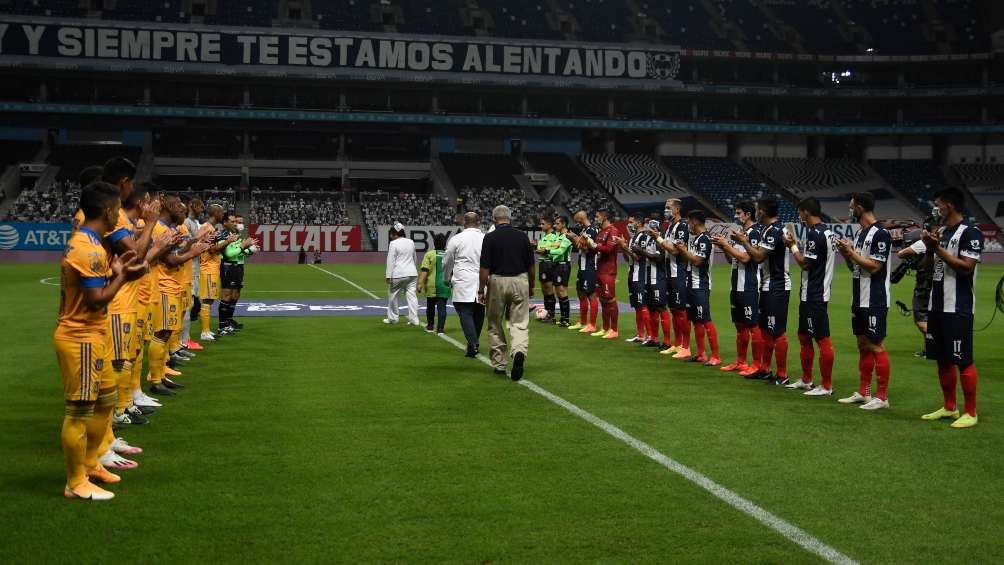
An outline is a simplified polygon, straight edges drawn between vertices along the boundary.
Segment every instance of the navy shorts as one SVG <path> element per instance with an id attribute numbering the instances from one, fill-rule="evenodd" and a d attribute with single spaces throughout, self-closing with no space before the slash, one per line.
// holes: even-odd
<path id="1" fill-rule="evenodd" d="M 647 305 L 646 298 L 646 291 L 644 281 L 628 281 L 628 287 L 631 307 L 637 309 Z"/>
<path id="2" fill-rule="evenodd" d="M 569 262 L 563 262 L 559 263 L 552 263 L 552 270 L 551 272 L 553 285 L 554 284 L 558 286 L 567 287 L 570 280 L 571 267 Z"/>
<path id="3" fill-rule="evenodd" d="M 538 262 L 538 275 L 540 283 L 546 283 L 553 282 L 555 264 L 549 261 L 542 261 Z"/>
<path id="4" fill-rule="evenodd" d="M 770 336 L 774 337 L 778 337 L 786 333 L 787 327 L 788 310 L 790 291 L 765 291 L 760 293 L 760 312 L 759 327 Z"/>
<path id="5" fill-rule="evenodd" d="M 864 336 L 874 343 L 878 343 L 883 341 L 887 334 L 887 324 L 888 308 L 871 307 L 867 308 L 852 308 L 852 322 L 853 334 L 856 336 Z"/>
<path id="6" fill-rule="evenodd" d="M 928 316 L 928 323 L 926 339 L 926 351 L 927 359 L 951 363 L 963 368 L 967 367 L 974 362 L 973 349 L 973 329 L 974 317 L 970 315 L 949 313 L 930 312 Z"/>
<path id="7" fill-rule="evenodd" d="M 815 340 L 819 340 L 830 337 L 830 327 L 828 313 L 828 305 L 824 302 L 800 302 L 799 307 L 799 317 L 798 334 L 806 334 Z"/>
<path id="8" fill-rule="evenodd" d="M 688 320 L 695 323 L 704 323 L 712 321 L 712 317 L 710 303 L 710 290 L 691 289 L 689 292 Z"/>
<path id="9" fill-rule="evenodd" d="M 682 310 L 687 308 L 689 300 L 688 295 L 688 289 L 685 282 L 685 278 L 671 279 L 667 284 L 668 302 L 669 308 L 673 310 Z"/>
<path id="10" fill-rule="evenodd" d="M 587 270 L 585 271 L 580 269 L 577 274 L 576 287 L 577 291 L 581 294 L 591 295 L 597 291 L 597 272 Z"/>
<path id="11" fill-rule="evenodd" d="M 752 326 L 758 323 L 759 315 L 759 298 L 758 293 L 754 292 L 732 291 L 730 297 L 732 321 L 738 325 Z"/>

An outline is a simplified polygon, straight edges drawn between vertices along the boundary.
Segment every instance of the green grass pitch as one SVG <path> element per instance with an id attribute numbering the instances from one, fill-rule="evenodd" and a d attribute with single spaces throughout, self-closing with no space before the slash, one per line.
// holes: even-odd
<path id="1" fill-rule="evenodd" d="M 819 562 L 819 558 L 574 415 L 466 358 L 449 342 L 404 326 L 384 327 L 378 317 L 246 318 L 243 334 L 211 345 L 184 369 L 187 388 L 151 418 L 153 424 L 121 433 L 144 450 L 137 470 L 126 471 L 115 500 L 105 504 L 76 503 L 62 499 L 61 387 L 51 343 L 59 289 L 39 282 L 58 273 L 56 265 L 0 265 L 4 354 L 0 363 L 2 536 L 0 563 L 105 562 L 121 560 L 161 563 L 394 562 L 475 563 L 760 563 Z M 889 410 L 873 413 L 722 374 L 716 370 L 682 364 L 622 342 L 604 342 L 533 322 L 526 378 L 704 474 L 861 563 L 1004 563 L 1004 422 L 1000 383 L 1004 318 L 976 337 L 981 424 L 972 430 L 952 431 L 946 423 L 923 423 L 918 417 L 941 403 L 934 365 L 911 356 L 921 343 L 911 319 L 892 312 L 889 323 L 892 370 Z M 244 299 L 364 298 L 354 286 L 308 266 L 250 264 Z M 836 352 L 835 393 L 848 395 L 857 385 L 857 357 L 849 327 L 849 276 L 839 271 L 830 310 Z M 729 321 L 726 266 L 715 268 L 713 309 L 725 361 L 734 357 L 734 332 Z M 382 266 L 323 266 L 383 296 Z M 980 271 L 977 328 L 991 316 L 993 288 L 1004 269 L 987 266 Z M 798 346 L 792 332 L 788 367 L 798 375 Z M 909 303 L 911 282 L 895 287 L 895 297 Z M 622 336 L 633 334 L 633 316 L 621 316 Z M 462 340 L 456 317 L 450 316 L 448 334 Z M 788 327 L 795 329 L 795 298 Z"/>

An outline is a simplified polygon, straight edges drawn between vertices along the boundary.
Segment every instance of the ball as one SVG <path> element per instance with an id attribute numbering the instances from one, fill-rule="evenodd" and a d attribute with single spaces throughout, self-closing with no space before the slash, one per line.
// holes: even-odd
<path id="1" fill-rule="evenodd" d="M 535 316 L 537 320 L 543 320 L 547 318 L 548 314 L 544 307 L 538 306 L 535 312 Z"/>

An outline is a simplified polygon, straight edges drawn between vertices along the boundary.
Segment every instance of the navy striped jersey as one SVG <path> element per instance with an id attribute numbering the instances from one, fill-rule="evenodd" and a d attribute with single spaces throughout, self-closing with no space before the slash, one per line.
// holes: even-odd
<path id="1" fill-rule="evenodd" d="M 769 292 L 774 291 L 791 291 L 791 280 L 789 270 L 789 251 L 784 243 L 783 232 L 780 222 L 776 221 L 764 226 L 761 235 L 759 246 L 767 251 L 767 257 L 761 264 L 761 290 Z"/>
<path id="2" fill-rule="evenodd" d="M 586 251 L 579 250 L 579 271 L 591 271 L 595 272 L 597 268 L 598 253 L 594 250 Z M 591 225 L 583 229 L 579 237 L 587 237 L 595 243 L 598 233 L 598 229 Z"/>
<path id="3" fill-rule="evenodd" d="M 689 272 L 690 263 L 686 258 L 681 255 L 673 255 L 666 252 L 666 261 L 668 265 L 668 275 L 670 279 L 675 279 L 681 282 L 685 282 Z M 669 245 L 674 245 L 676 241 L 681 241 L 685 244 L 689 244 L 689 227 L 686 220 L 681 219 L 672 223 L 663 235 L 663 237 Z"/>
<path id="4" fill-rule="evenodd" d="M 969 275 L 961 275 L 950 267 L 939 257 L 935 256 L 933 277 L 934 283 L 930 301 L 930 311 L 935 312 L 973 315 L 975 311 L 974 285 L 976 277 L 976 269 Z M 980 261 L 983 247 L 983 234 L 979 229 L 962 221 L 957 226 L 943 228 L 940 236 L 941 244 L 947 252 L 953 256 Z"/>
<path id="5" fill-rule="evenodd" d="M 694 237 L 690 244 L 689 251 L 694 256 L 706 259 L 701 266 L 691 265 L 691 274 L 689 288 L 697 290 L 711 290 L 711 283 L 710 270 L 713 260 L 713 251 L 711 241 L 708 235 L 702 232 Z"/>
<path id="6" fill-rule="evenodd" d="M 801 274 L 801 302 L 826 303 L 830 302 L 835 260 L 835 244 L 836 236 L 823 222 L 806 229 L 803 255 L 808 261 L 808 268 L 803 270 Z"/>
<path id="7" fill-rule="evenodd" d="M 634 259 L 635 253 L 628 254 L 630 258 L 628 269 L 628 280 L 631 282 L 640 282 L 644 283 L 647 269 L 648 259 L 640 254 Z M 644 241 L 650 237 L 646 234 L 642 232 L 632 236 L 628 244 L 632 251 L 636 246 L 645 248 Z"/>
<path id="8" fill-rule="evenodd" d="M 880 308 L 888 308 L 890 304 L 890 280 L 889 257 L 891 250 L 891 236 L 886 229 L 877 222 L 868 227 L 860 230 L 856 239 L 854 247 L 855 252 L 862 257 L 881 262 L 883 267 L 875 273 L 871 273 L 854 262 L 852 269 L 853 276 L 852 297 L 852 307 L 863 308 L 875 307 Z"/>
<path id="9" fill-rule="evenodd" d="M 731 283 L 731 290 L 739 292 L 757 292 L 760 286 L 759 265 L 752 259 L 745 264 L 737 259 L 732 260 Z M 754 247 L 758 245 L 760 240 L 762 226 L 758 223 L 754 223 L 747 229 L 743 230 L 749 241 L 750 246 Z M 740 244 L 734 244 L 733 247 L 739 251 L 748 252 L 744 246 Z"/>
<path id="10" fill-rule="evenodd" d="M 646 284 L 656 284 L 665 279 L 666 273 L 666 260 L 647 260 L 647 267 Z M 657 239 L 650 236 L 646 235 L 641 245 L 648 254 L 665 254 L 658 244 Z"/>

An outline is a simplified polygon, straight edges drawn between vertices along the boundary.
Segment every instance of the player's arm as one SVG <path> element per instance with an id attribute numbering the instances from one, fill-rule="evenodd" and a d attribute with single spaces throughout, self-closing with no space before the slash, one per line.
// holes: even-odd
<path id="1" fill-rule="evenodd" d="M 552 247 L 550 254 L 552 259 L 562 258 L 566 253 L 568 249 L 573 245 L 572 240 L 566 236 L 567 237 L 559 238 L 556 244 L 556 247 Z"/>
<path id="2" fill-rule="evenodd" d="M 110 267 L 113 275 L 109 279 L 87 269 L 83 270 L 74 265 L 81 274 L 81 284 L 83 292 L 83 301 L 89 310 L 96 311 L 105 308 L 113 299 L 124 283 L 140 278 L 147 271 L 147 264 L 132 251 L 129 251 L 113 258 Z"/>
<path id="3" fill-rule="evenodd" d="M 813 232 L 807 235 L 807 251 L 804 252 L 799 248 L 795 239 L 791 234 L 785 233 L 784 238 L 784 242 L 786 246 L 790 251 L 794 259 L 802 270 L 809 270 L 817 257 L 815 254 L 808 251 L 809 244 L 808 240 L 814 238 Z"/>
<path id="4" fill-rule="evenodd" d="M 608 255 L 615 252 L 618 247 L 618 245 L 613 234 L 608 234 L 608 236 L 603 243 L 597 243 L 593 246 L 597 251 L 605 255 Z"/>
<path id="5" fill-rule="evenodd" d="M 719 247 L 730 261 L 738 261 L 741 263 L 745 264 L 749 263 L 752 259 L 749 254 L 743 250 L 736 247 L 731 244 L 728 239 L 722 236 L 716 236 L 712 238 L 713 243 Z"/>
<path id="6" fill-rule="evenodd" d="M 982 234 L 972 228 L 966 230 L 960 243 L 958 257 L 950 253 L 941 245 L 940 239 L 934 234 L 925 231 L 924 239 L 925 243 L 946 265 L 957 273 L 968 276 L 972 274 L 980 260 L 982 244 Z"/>
<path id="7" fill-rule="evenodd" d="M 767 259 L 769 252 L 773 250 L 774 246 L 777 242 L 768 242 L 765 237 L 755 242 L 755 245 L 751 245 L 751 240 L 745 233 L 739 232 L 734 232 L 733 236 L 745 249 L 751 260 L 756 263 L 762 263 Z"/>
<path id="8" fill-rule="evenodd" d="M 450 287 L 452 277 L 454 262 L 454 257 L 456 253 L 456 246 L 452 237 L 448 243 L 443 257 L 443 261 L 442 265 L 443 269 L 443 279 L 446 285 Z"/>
<path id="9" fill-rule="evenodd" d="M 179 249 L 173 253 L 167 253 L 162 259 L 164 263 L 172 267 L 178 266 L 190 260 L 199 255 L 209 247 L 205 242 L 198 241 L 190 246 L 186 251 L 184 248 Z"/>
<path id="10" fill-rule="evenodd" d="M 843 255 L 851 262 L 858 265 L 869 273 L 874 274 L 881 270 L 888 260 L 888 255 L 891 244 L 891 239 L 887 232 L 881 232 L 873 238 L 868 258 L 862 255 L 854 250 L 853 245 L 849 240 L 845 239 L 838 242 L 838 248 Z"/>

